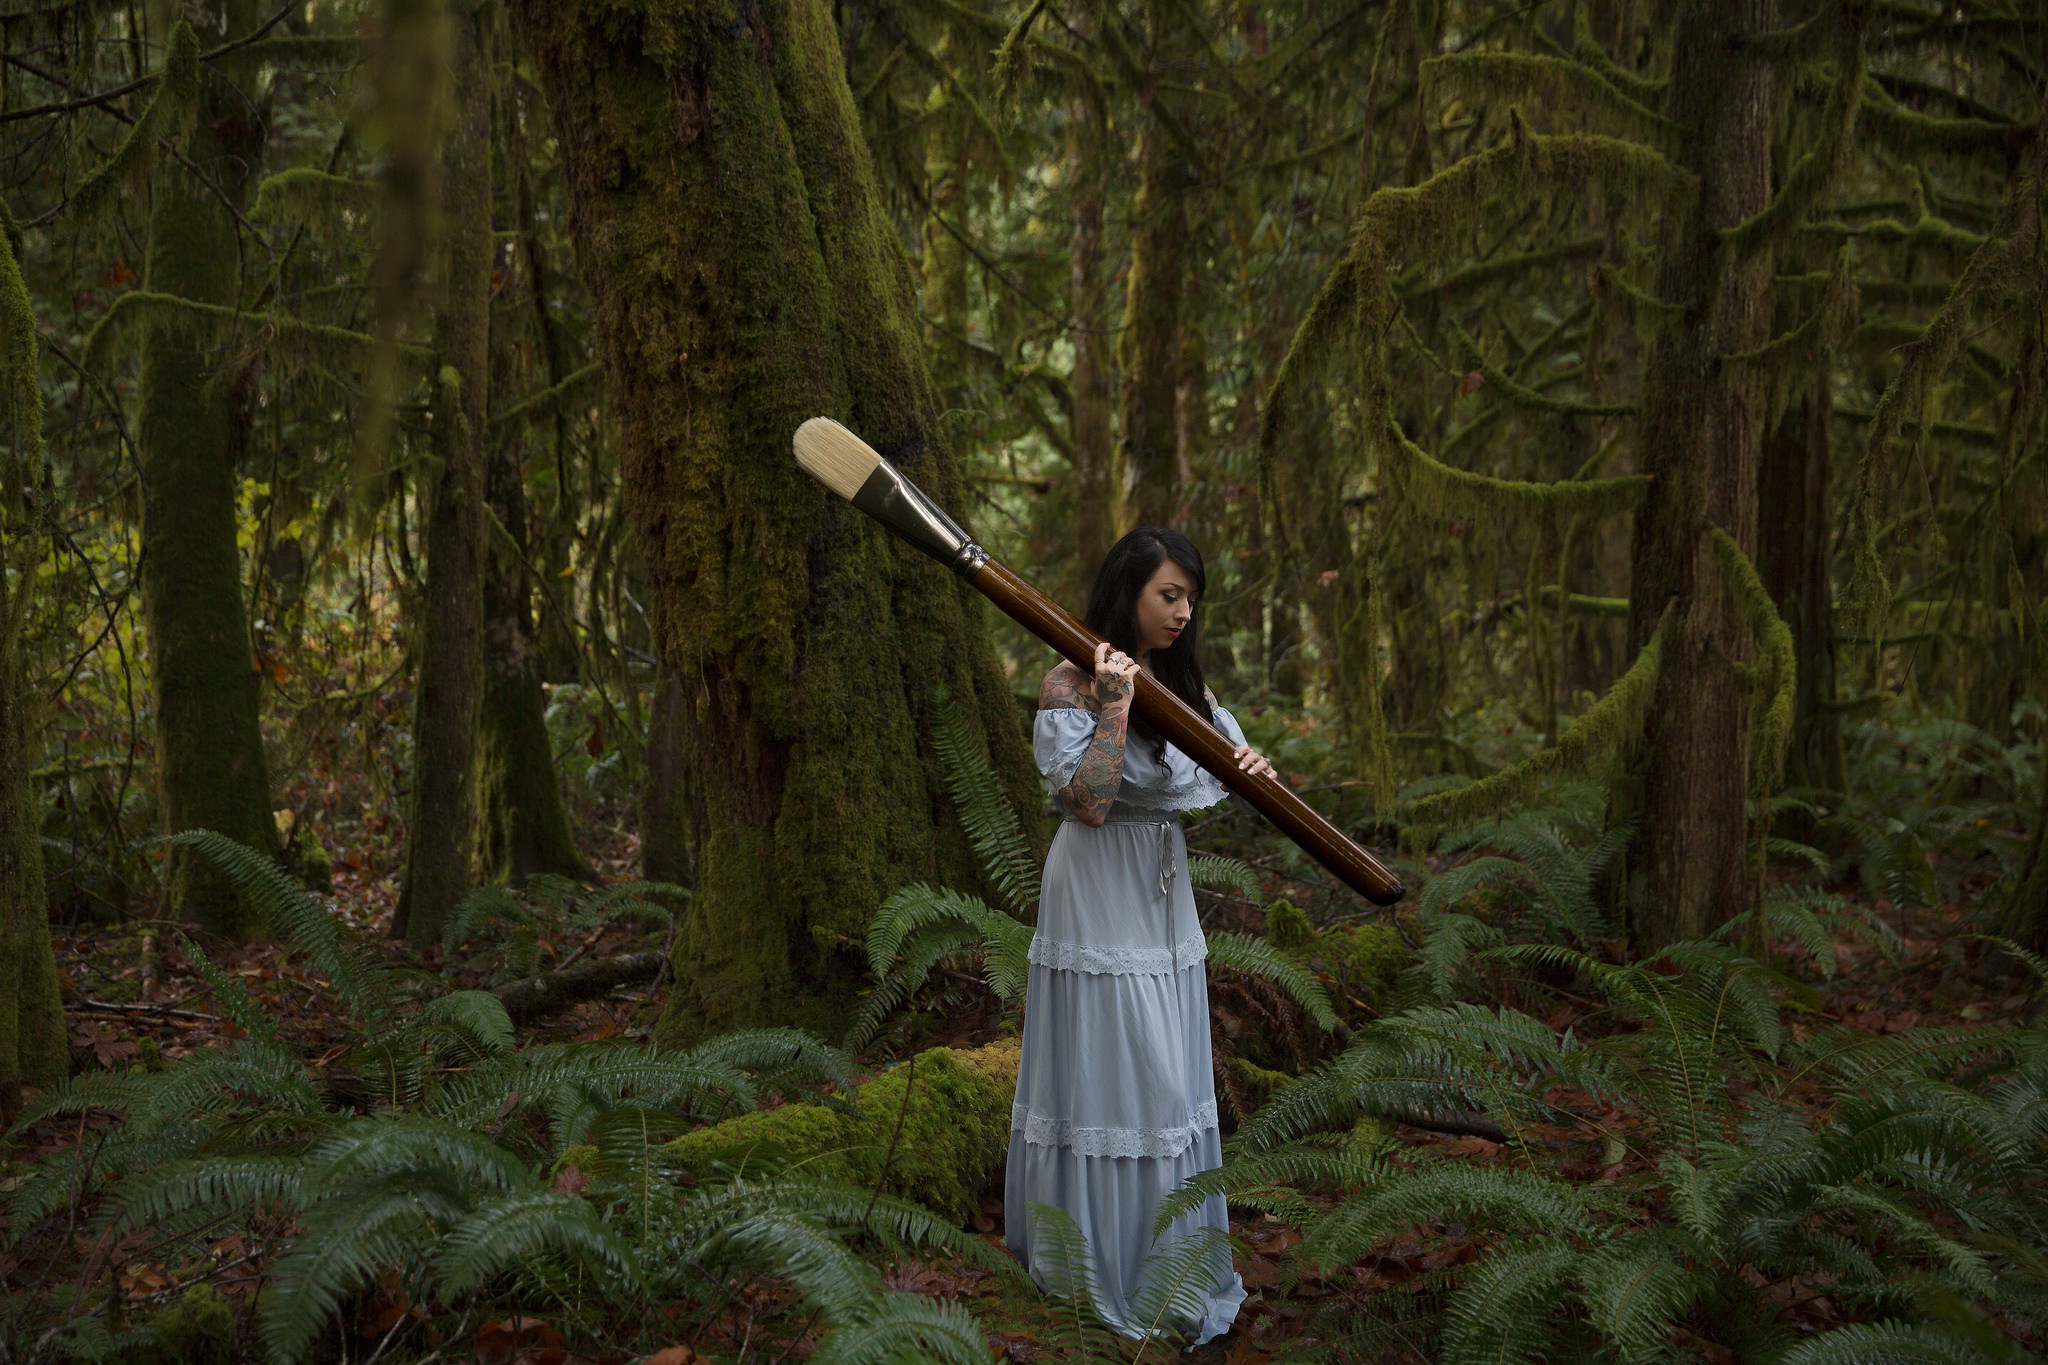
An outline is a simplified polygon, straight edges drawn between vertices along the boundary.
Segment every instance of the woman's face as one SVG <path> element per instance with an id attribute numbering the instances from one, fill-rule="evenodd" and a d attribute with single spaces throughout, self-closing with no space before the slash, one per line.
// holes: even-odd
<path id="1" fill-rule="evenodd" d="M 1141 591 L 1136 606 L 1136 622 L 1139 652 L 1144 653 L 1169 648 L 1190 622 L 1194 606 L 1191 573 L 1168 557 L 1161 564 Z"/>

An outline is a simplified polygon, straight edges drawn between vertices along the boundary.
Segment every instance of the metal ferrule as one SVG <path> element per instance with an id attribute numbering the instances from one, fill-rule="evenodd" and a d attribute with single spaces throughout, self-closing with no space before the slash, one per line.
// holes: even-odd
<path id="1" fill-rule="evenodd" d="M 852 505 L 872 516 L 913 545 L 964 576 L 971 577 L 987 562 L 989 555 L 903 474 L 884 458 L 852 497 Z"/>

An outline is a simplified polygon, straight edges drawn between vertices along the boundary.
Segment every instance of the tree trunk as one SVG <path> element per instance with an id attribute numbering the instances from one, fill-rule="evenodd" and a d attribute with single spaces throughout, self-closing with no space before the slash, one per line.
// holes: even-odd
<path id="1" fill-rule="evenodd" d="M 1657 293 L 1685 309 L 1655 337 L 1646 377 L 1642 468 L 1653 477 L 1636 518 L 1631 560 L 1631 644 L 1640 648 L 1669 607 L 1671 613 L 1657 693 L 1622 796 L 1639 823 L 1626 878 L 1630 933 L 1640 951 L 1704 936 L 1749 904 L 1745 857 L 1747 715 L 1740 666 L 1751 652 L 1746 632 L 1715 563 L 1707 531 L 1718 525 L 1751 555 L 1756 542 L 1758 456 L 1763 415 L 1762 386 L 1752 367 L 1726 367 L 1720 357 L 1757 347 L 1766 337 L 1772 253 L 1767 248 L 1741 260 L 1718 232 L 1757 213 L 1769 200 L 1774 105 L 1770 65 L 1739 38 L 1778 27 L 1777 0 L 1692 0 L 1678 18 L 1667 114 L 1679 128 L 1681 162 L 1700 179 L 1696 198 L 1686 211 L 1671 216 L 1657 278 Z"/>
<path id="2" fill-rule="evenodd" d="M 657 640 L 679 691 L 681 792 L 696 874 L 694 896 L 677 939 L 675 987 L 658 1034 L 667 1044 L 774 1020 L 836 1028 L 866 974 L 859 945 L 872 910 L 890 891 L 920 878 L 974 886 L 974 861 L 922 732 L 935 691 L 948 688 L 1018 802 L 1037 800 L 1026 748 L 976 600 L 966 587 L 817 486 L 794 464 L 791 433 L 820 412 L 842 418 L 955 513 L 963 509 L 958 472 L 943 441 L 920 349 L 915 282 L 880 201 L 830 16 L 821 0 L 554 0 L 518 0 L 527 46 L 539 59 L 572 189 L 572 229 L 597 308 L 610 392 L 623 425 L 623 477 L 656 590 Z"/>
<path id="3" fill-rule="evenodd" d="M 1120 343 L 1123 502 L 1118 529 L 1120 533 L 1141 524 L 1171 525 L 1179 504 L 1176 485 L 1178 438 L 1176 397 L 1180 378 L 1179 350 L 1189 228 L 1186 198 L 1191 174 L 1184 155 L 1155 115 L 1145 123 L 1140 146 L 1140 180 L 1134 200 L 1124 322 Z M 1165 41 L 1180 29 L 1181 17 L 1163 0 L 1149 4 L 1154 65 L 1164 60 Z M 1140 94 L 1147 105 L 1163 97 L 1154 89 Z"/>
<path id="4" fill-rule="evenodd" d="M 0 232 L 0 439 L 0 550 L 0 777 L 0 1127 L 12 1122 L 19 1109 L 23 1084 L 47 1087 L 62 1079 L 68 1070 L 68 1051 L 58 976 L 48 932 L 40 806 L 30 779 L 37 693 L 26 674 L 22 648 L 32 596 L 47 545 L 34 504 L 45 491 L 36 323 L 10 237 Z"/>
<path id="5" fill-rule="evenodd" d="M 493 440 L 486 474 L 489 511 L 502 531 L 490 531 L 484 555 L 484 649 L 485 689 L 476 742 L 478 822 L 477 871 L 484 880 L 507 880 L 516 885 L 541 871 L 586 881 L 594 874 L 577 849 L 568 822 L 546 722 L 535 629 L 525 563 L 514 547 L 526 546 L 528 518 L 521 470 L 509 439 Z"/>
<path id="6" fill-rule="evenodd" d="M 685 716 L 681 688 L 665 669 L 656 679 L 649 725 L 646 780 L 642 790 L 640 817 L 640 846 L 642 875 L 648 880 L 687 886 L 692 884 L 688 832 L 683 819 L 687 805 L 683 790 Z"/>
<path id="7" fill-rule="evenodd" d="M 448 916 L 469 887 L 476 828 L 476 791 L 472 750 L 485 683 L 483 661 L 482 519 L 485 513 L 492 238 L 491 96 L 491 18 L 488 0 L 450 5 L 449 30 L 452 112 L 440 162 L 443 245 L 442 293 L 436 318 L 433 470 L 427 487 L 425 592 L 417 638 L 418 675 L 413 722 L 413 767 L 405 878 L 393 930 L 417 945 L 438 942 Z"/>
<path id="8" fill-rule="evenodd" d="M 1786 780 L 1789 786 L 1841 791 L 1847 786 L 1840 729 L 1834 709 L 1835 665 L 1830 571 L 1829 430 L 1830 395 L 1824 380 L 1784 417 L 1766 441 L 1759 478 L 1759 574 L 1792 634 L 1797 664 L 1797 688 L 1792 734 L 1786 757 Z"/>
<path id="9" fill-rule="evenodd" d="M 237 533 L 237 464 L 248 426 L 236 376 L 217 328 L 171 315 L 144 334 L 136 437 L 141 466 L 144 617 L 149 647 L 163 829 L 168 833 L 204 827 L 270 853 L 276 841 L 259 720 L 259 684 L 243 597 Z M 204 304 L 234 307 L 240 297 L 242 252 L 235 220 L 222 202 L 245 203 L 251 170 L 259 161 L 265 133 L 261 117 L 229 72 L 216 64 L 203 68 L 187 156 L 212 188 L 168 156 L 161 158 L 152 191 L 145 275 L 147 289 Z M 204 858 L 174 849 L 168 868 L 168 913 L 226 936 L 243 937 L 257 930 L 254 914 Z M 202 33 L 231 36 L 253 26 L 253 4 L 231 0 L 192 20 Z"/>
<path id="10" fill-rule="evenodd" d="M 1068 158 L 1074 189 L 1074 225 L 1070 240 L 1069 326 L 1074 356 L 1069 378 L 1073 407 L 1072 439 L 1075 461 L 1074 514 L 1077 590 L 1071 600 L 1084 600 L 1095 574 L 1117 535 L 1119 476 L 1113 430 L 1108 315 L 1103 265 L 1103 236 L 1106 189 L 1103 160 L 1108 136 L 1100 109 L 1087 99 L 1076 99 L 1070 111 L 1071 128 Z"/>
<path id="11" fill-rule="evenodd" d="M 10 1122 L 20 1105 L 22 1084 L 48 1087 L 68 1074 L 69 1059 L 57 970 L 48 932 L 39 805 L 29 779 L 32 693 L 20 666 L 18 620 L 0 621 L 0 727 L 0 1123 Z M 10 619 L 27 611 L 26 593 L 11 606 Z"/>

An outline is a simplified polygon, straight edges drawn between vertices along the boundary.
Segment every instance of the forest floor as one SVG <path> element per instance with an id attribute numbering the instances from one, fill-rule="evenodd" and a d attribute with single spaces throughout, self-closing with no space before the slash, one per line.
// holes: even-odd
<path id="1" fill-rule="evenodd" d="M 235 1035 L 234 1025 L 210 1010 L 206 986 L 147 925 L 60 928 L 56 937 L 76 1071 L 158 1065 Z M 1804 967 L 1806 1016 L 1878 1035 L 1920 1027 L 2004 1023 L 2038 1006 L 2013 978 L 1983 974 L 1953 948 L 1970 907 L 1959 904 L 1903 912 L 1882 901 L 1866 905 L 1896 927 L 1904 950 L 1889 960 L 1868 944 L 1838 941 L 1832 981 Z M 1287 1223 L 1255 1214 L 1232 1220 L 1248 1301 L 1229 1336 L 1180 1357 L 1200 1365 L 1252 1365 L 1315 1349 L 1318 1309 L 1356 1306 L 1425 1272 L 1471 1260 L 1484 1242 L 1457 1223 L 1418 1226 L 1342 1276 L 1306 1276 L 1288 1287 L 1283 1253 L 1301 1238 Z M 1060 1360 L 1057 1305 L 964 1263 L 907 1259 L 883 1268 L 889 1287 L 969 1303 L 989 1328 L 993 1359 Z M 223 947 L 217 958 L 273 1015 L 282 1038 L 319 1069 L 342 1058 L 351 1027 L 309 969 L 270 943 Z M 179 1267 L 127 1260 L 80 1228 L 54 1257 L 30 1262 L 0 1251 L 0 1290 L 35 1296 L 38 1286 L 100 1279 L 111 1266 L 124 1317 L 143 1316 L 182 1293 Z M 562 1041 L 645 1036 L 662 1003 L 658 989 L 589 1002 L 520 1032 L 523 1040 Z M 477 1334 L 476 1359 L 535 1364 L 632 1358 L 566 1342 L 542 1321 L 487 1321 Z M 392 879 L 341 860 L 335 867 L 334 904 L 369 937 L 380 940 L 390 921 Z M 1515 1161 L 1516 1153 L 1484 1137 L 1447 1135 L 1402 1125 L 1392 1135 L 1417 1156 L 1493 1165 Z M 664 1365 L 732 1358 L 752 1320 L 721 1320 L 694 1329 L 697 1346 L 656 1357 Z M 651 946 L 634 931 L 610 926 L 570 943 L 543 943 L 557 959 Z M 1834 1310 L 1822 1287 L 1786 1291 L 1786 1319 L 1824 1328 Z M 955 1023 L 932 1042 L 969 1046 L 988 1040 L 998 1022 L 993 1008 Z M 1632 1154 L 1608 1163 L 1597 1144 L 1583 1161 L 1565 1161 L 1574 1178 L 1601 1183 L 1626 1175 Z M 232 1247 L 218 1249 L 214 1285 L 227 1294 L 254 1289 L 256 1269 L 235 1267 Z M 84 1134 L 41 1124 L 14 1155 L 29 1156 L 74 1144 Z M 396 941 L 386 941 L 393 958 L 422 969 L 478 977 L 457 984 L 484 985 L 481 971 L 412 956 Z M 973 1231 L 1002 1246 L 1002 1201 L 992 1192 L 973 1221 Z M 1581 1008 L 1566 993 L 1553 992 L 1549 1022 L 1558 1029 L 1574 1024 Z M 1549 1140 L 1562 1153 L 1575 1139 L 1562 1128 Z M 599 865 L 623 873 L 630 849 Z M 1155 1343 L 1142 1354 L 1164 1360 L 1177 1352 Z M 786 1342 L 801 1356 L 808 1341 Z"/>

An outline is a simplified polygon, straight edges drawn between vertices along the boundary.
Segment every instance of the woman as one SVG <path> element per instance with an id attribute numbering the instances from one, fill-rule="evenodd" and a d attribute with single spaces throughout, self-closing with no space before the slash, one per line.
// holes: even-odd
<path id="1" fill-rule="evenodd" d="M 1064 815 L 1044 870 L 1038 929 L 1032 942 L 1025 1024 L 1006 1180 L 1007 1241 L 1043 1288 L 1066 1293 L 1055 1266 L 1033 1264 L 1032 1203 L 1059 1206 L 1088 1238 L 1095 1305 L 1105 1320 L 1129 1337 L 1185 1329 L 1203 1343 L 1227 1331 L 1245 1294 L 1219 1236 L 1196 1278 L 1173 1295 L 1183 1310 L 1199 1295 L 1198 1312 L 1161 1314 L 1156 1300 L 1140 1304 L 1149 1279 L 1146 1259 L 1205 1229 L 1229 1230 L 1224 1200 L 1213 1196 L 1154 1243 L 1151 1226 L 1159 1203 L 1187 1177 L 1221 1163 L 1211 1065 L 1203 938 L 1186 872 L 1186 844 L 1175 812 L 1212 805 L 1226 796 L 1221 782 L 1128 713 L 1140 669 L 1205 714 L 1235 743 L 1239 768 L 1272 774 L 1204 684 L 1196 652 L 1196 608 L 1206 583 L 1201 556 L 1182 535 L 1142 526 L 1111 547 L 1092 589 L 1085 620 L 1110 642 L 1098 648 L 1093 675 L 1064 661 L 1043 679 L 1034 737 L 1037 762 Z"/>

